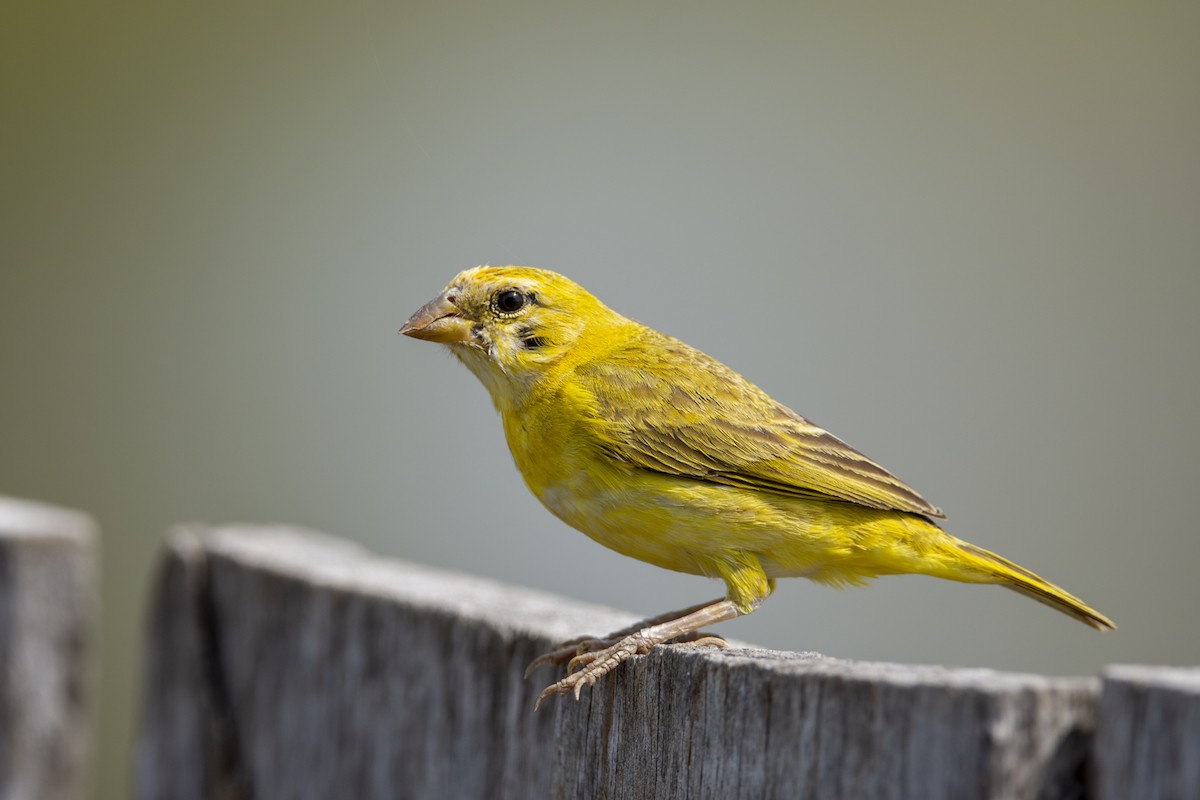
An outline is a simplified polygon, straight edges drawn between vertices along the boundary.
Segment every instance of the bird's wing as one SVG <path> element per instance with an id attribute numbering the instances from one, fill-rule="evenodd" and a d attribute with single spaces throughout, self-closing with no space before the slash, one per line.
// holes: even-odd
<path id="1" fill-rule="evenodd" d="M 646 336 L 631 347 L 575 368 L 575 376 L 595 400 L 598 423 L 597 434 L 609 456 L 635 467 L 688 478 L 802 498 L 833 499 L 879 509 L 890 509 L 943 518 L 944 514 L 882 467 L 839 439 L 776 402 L 732 370 L 682 342 L 646 329 Z"/>

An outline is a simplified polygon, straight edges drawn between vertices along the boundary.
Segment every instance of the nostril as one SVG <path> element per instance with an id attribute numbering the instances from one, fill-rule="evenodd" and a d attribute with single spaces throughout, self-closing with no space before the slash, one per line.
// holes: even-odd
<path id="1" fill-rule="evenodd" d="M 450 304 L 456 304 L 457 296 L 453 294 L 449 294 L 446 299 Z"/>

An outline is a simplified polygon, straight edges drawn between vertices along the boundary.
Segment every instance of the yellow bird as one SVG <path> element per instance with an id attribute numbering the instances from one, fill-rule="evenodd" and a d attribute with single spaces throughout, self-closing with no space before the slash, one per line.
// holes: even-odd
<path id="1" fill-rule="evenodd" d="M 529 665 L 569 662 L 568 674 L 540 695 L 579 693 L 633 654 L 646 654 L 655 644 L 690 638 L 703 626 L 751 613 L 771 594 L 777 577 L 803 577 L 834 586 L 862 585 L 878 575 L 916 573 L 969 583 L 998 584 L 1020 592 L 1102 631 L 1114 623 L 1072 595 L 1006 559 L 947 534 L 932 520 L 944 514 L 875 462 L 781 404 L 728 367 L 680 341 L 619 315 L 572 281 L 551 271 L 509 266 L 464 270 L 437 296 L 414 313 L 399 331 L 408 336 L 446 344 L 486 387 L 500 415 L 509 448 L 524 481 L 541 503 L 564 522 L 619 553 L 674 571 L 720 578 L 727 588 L 723 598 L 649 620 L 604 638 L 571 641 Z"/>

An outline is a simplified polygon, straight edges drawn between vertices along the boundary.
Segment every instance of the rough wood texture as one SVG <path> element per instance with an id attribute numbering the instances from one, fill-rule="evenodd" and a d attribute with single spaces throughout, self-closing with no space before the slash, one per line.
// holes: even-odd
<path id="1" fill-rule="evenodd" d="M 0 800 L 79 800 L 85 793 L 88 730 L 86 702 L 91 619 L 93 611 L 93 522 L 82 513 L 0 496 Z"/>
<path id="2" fill-rule="evenodd" d="M 1083 796 L 1085 763 L 1093 719 L 1094 682 L 974 670 L 839 661 L 815 655 L 761 651 L 692 651 L 674 647 L 639 660 L 576 705 L 561 704 L 557 796 L 586 797 L 598 792 L 609 799 L 655 797 L 767 798 L 1063 798 Z"/>
<path id="3" fill-rule="evenodd" d="M 1112 666 L 1104 673 L 1095 753 L 1097 796 L 1103 800 L 1131 798 L 1200 798 L 1200 668 L 1177 668 L 1134 666 Z"/>
<path id="4" fill-rule="evenodd" d="M 628 624 L 629 616 L 493 582 L 372 557 L 359 548 L 318 535 L 264 528 L 192 529 L 174 536 L 164 563 L 151 625 L 136 784 L 138 798 L 329 798 L 559 797 L 1066 798 L 1083 796 L 1097 682 L 967 670 L 842 662 L 811 654 L 666 648 L 626 664 L 577 703 L 559 698 L 535 715 L 531 702 L 552 675 L 544 669 L 527 682 L 520 677 L 525 664 L 555 640 Z"/>
<path id="5" fill-rule="evenodd" d="M 530 711 L 541 684 L 522 680 L 524 666 L 553 642 L 586 631 L 601 631 L 629 624 L 633 617 L 483 580 L 373 557 L 348 543 L 286 529 L 185 530 L 173 537 L 159 582 L 147 659 L 143 725 L 138 746 L 135 795 L 143 800 L 205 798 L 510 798 L 549 797 L 553 776 L 553 714 Z"/>

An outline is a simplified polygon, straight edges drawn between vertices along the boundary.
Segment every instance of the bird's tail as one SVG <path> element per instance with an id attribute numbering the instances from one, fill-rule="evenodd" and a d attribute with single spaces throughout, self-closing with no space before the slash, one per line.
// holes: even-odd
<path id="1" fill-rule="evenodd" d="M 1105 616 L 1091 608 L 1078 598 L 1033 573 L 998 555 L 969 543 L 957 539 L 956 544 L 966 555 L 972 566 L 983 572 L 994 582 L 1027 596 L 1072 617 L 1097 630 L 1115 629 L 1115 624 Z"/>

